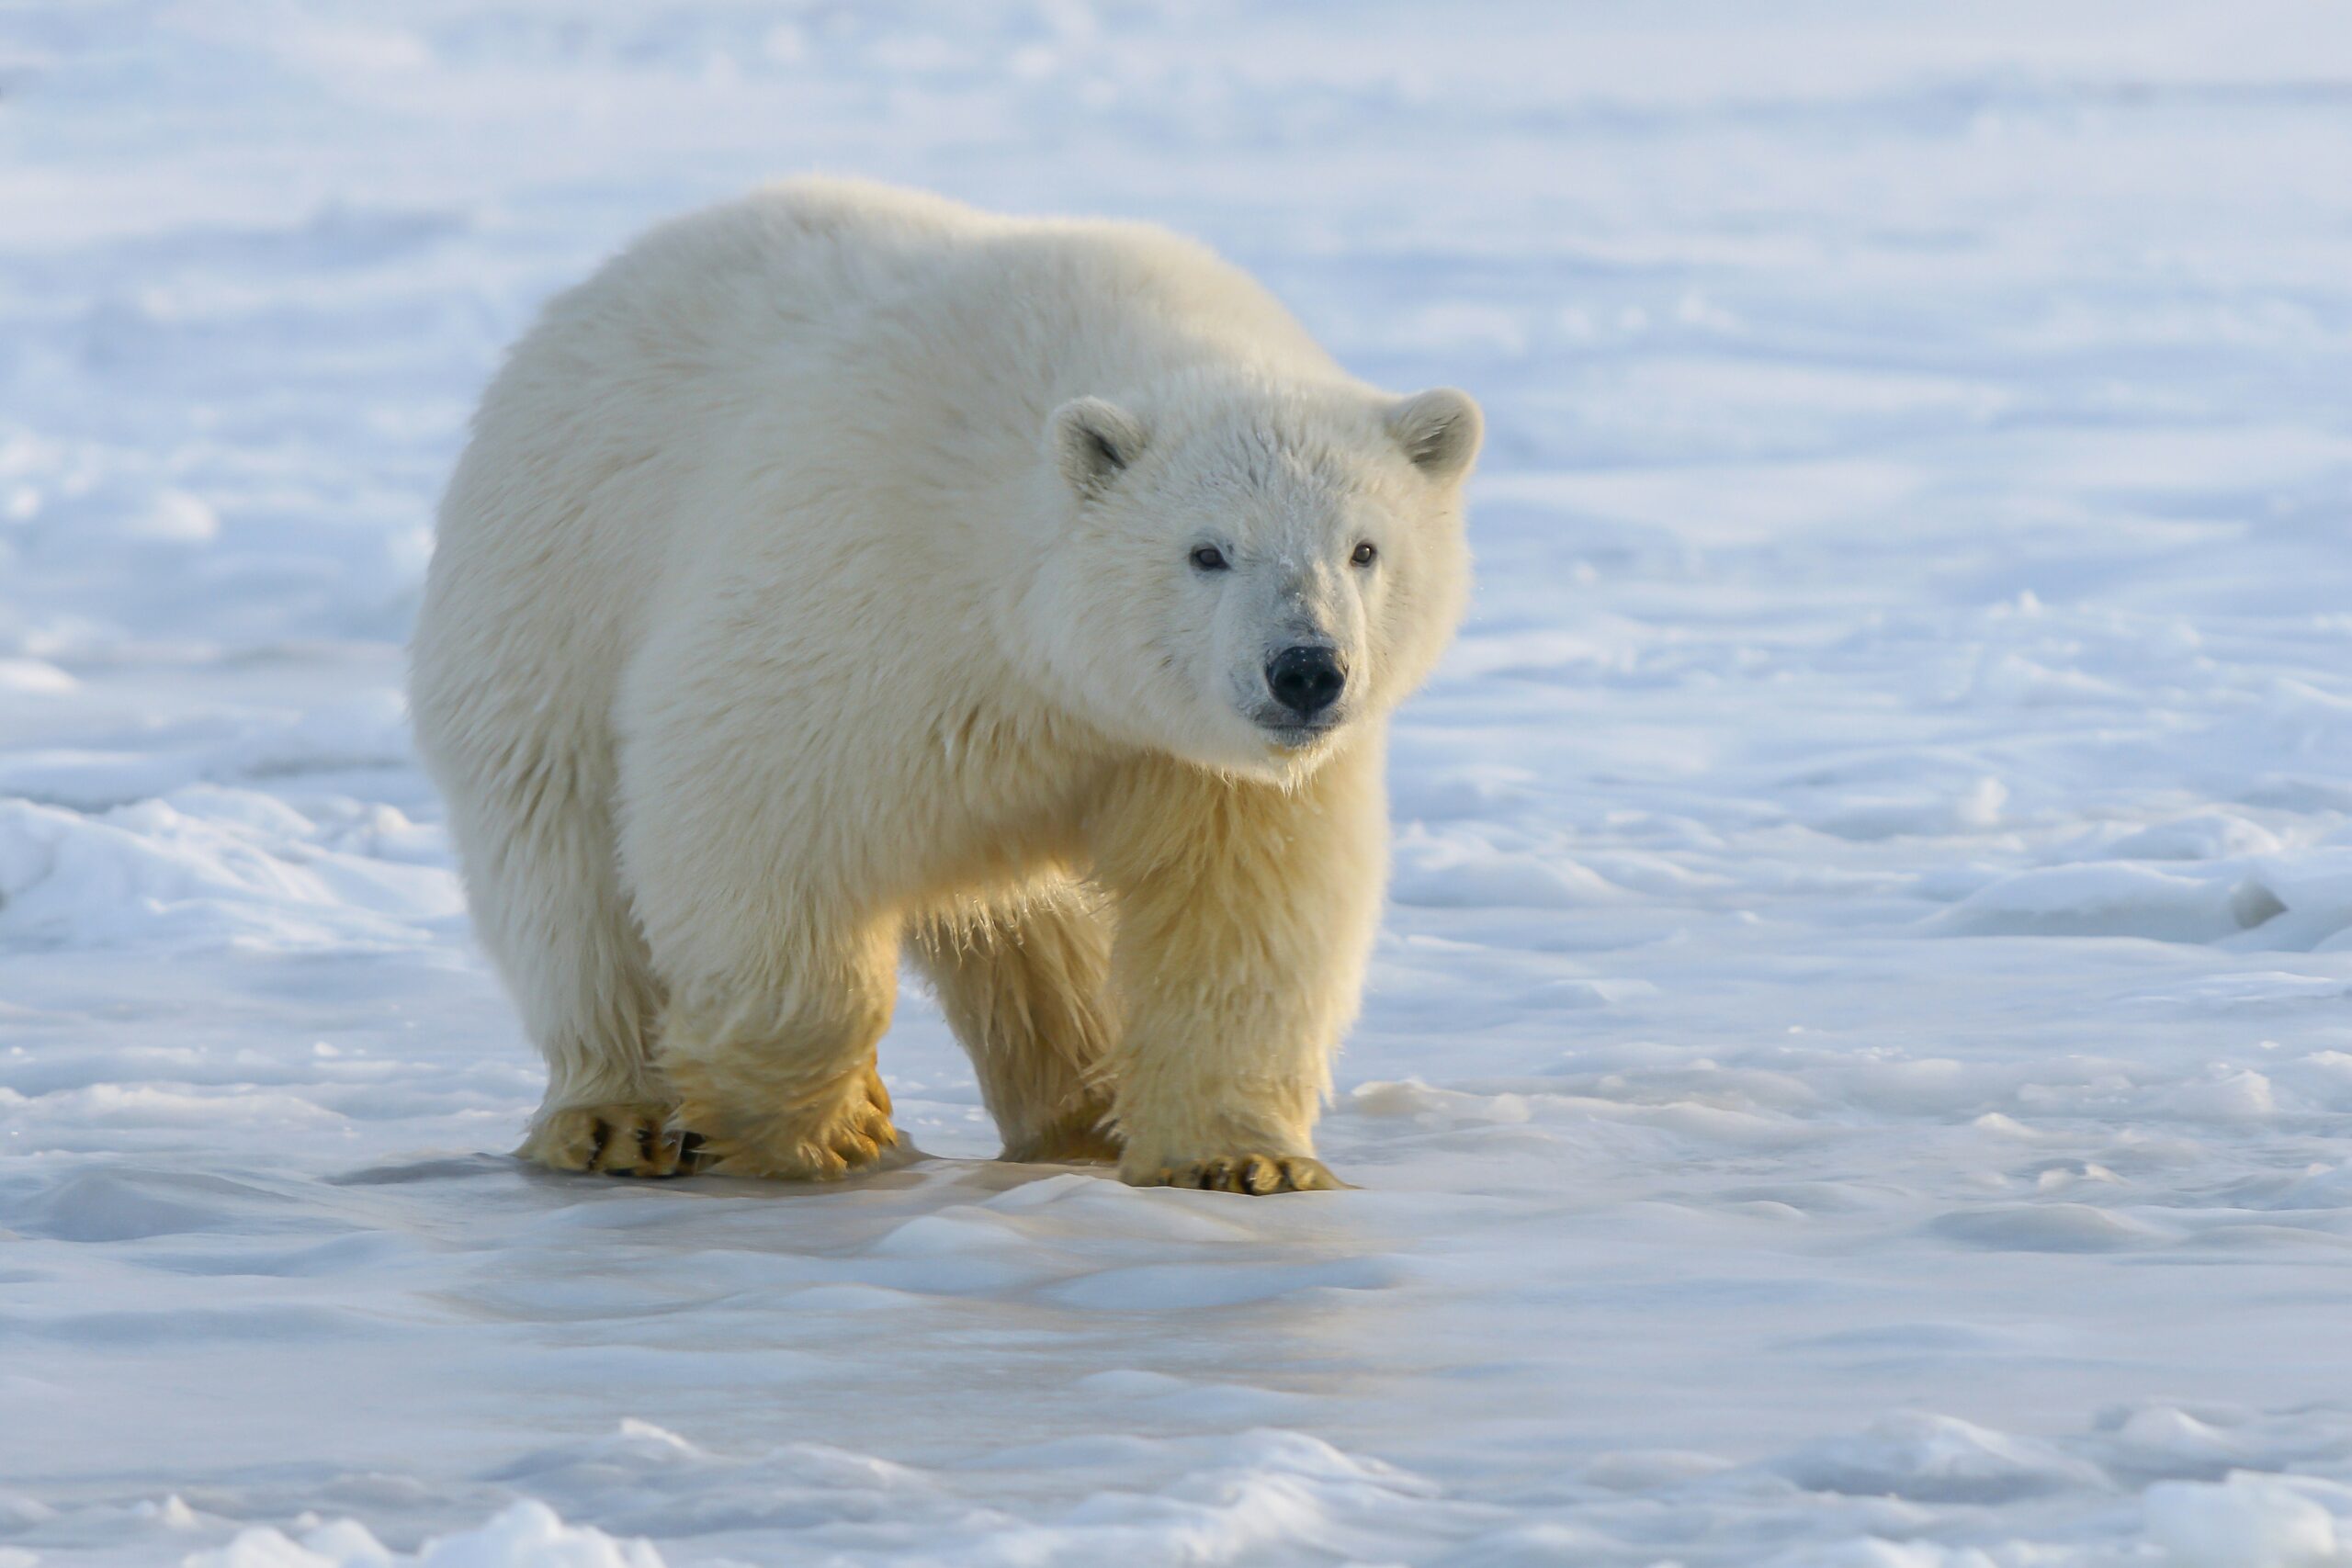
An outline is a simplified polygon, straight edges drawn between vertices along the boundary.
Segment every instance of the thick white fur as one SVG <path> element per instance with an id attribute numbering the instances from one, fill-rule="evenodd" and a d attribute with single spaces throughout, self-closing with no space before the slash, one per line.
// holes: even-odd
<path id="1" fill-rule="evenodd" d="M 487 392 L 447 495 L 414 650 L 413 706 L 425 759 L 446 795 L 478 925 L 551 1070 L 529 1155 L 580 1166 L 582 1118 L 668 1111 L 735 1172 L 823 1177 L 864 1162 L 892 1137 L 874 1062 L 904 944 L 940 991 L 1015 1157 L 1119 1156 L 1127 1180 L 1200 1180 L 1246 1156 L 1306 1156 L 1333 1051 L 1354 1011 L 1385 880 L 1385 715 L 1428 673 L 1456 622 L 1468 579 L 1458 497 L 1479 437 L 1476 405 L 1447 389 L 1402 400 L 1350 379 L 1254 282 L 1193 243 L 1141 225 L 1004 220 L 926 196 L 863 184 L 802 180 L 662 227 L 548 307 Z M 1270 655 L 1302 639 L 1336 649 L 1350 671 L 1336 727 L 1312 734 L 1266 728 Z M 1230 570 L 1193 563 L 1211 544 Z"/>

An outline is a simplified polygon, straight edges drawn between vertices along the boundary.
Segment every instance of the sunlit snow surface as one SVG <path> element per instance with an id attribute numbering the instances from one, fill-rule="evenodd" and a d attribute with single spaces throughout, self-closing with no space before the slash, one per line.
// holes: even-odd
<path id="1" fill-rule="evenodd" d="M 2255 1568 L 2352 1561 L 2352 13 L 2329 6 L 765 6 L 578 0 L 157 6 L 77 0 L 0 15 L 0 1563 L 300 1565 L 1417 1563 Z M 654 217 L 812 165 L 879 174 L 1009 209 L 1147 215 L 1202 234 L 1269 280 L 1354 370 L 1396 389 L 1458 381 L 1484 398 L 1493 431 L 1475 502 L 1480 596 L 1447 669 L 1396 733 L 1395 901 L 1323 1144 L 1360 1192 L 1272 1201 L 1125 1189 L 1093 1173 L 998 1166 L 969 1071 L 911 987 L 884 1061 L 924 1162 L 831 1190 L 554 1179 L 507 1159 L 541 1073 L 469 938 L 437 806 L 414 766 L 397 693 L 436 495 L 475 392 L 537 302 Z"/>

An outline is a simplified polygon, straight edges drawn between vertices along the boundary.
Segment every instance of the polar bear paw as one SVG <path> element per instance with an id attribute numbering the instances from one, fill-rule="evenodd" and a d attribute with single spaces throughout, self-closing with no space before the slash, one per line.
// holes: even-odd
<path id="1" fill-rule="evenodd" d="M 754 1118 L 739 1112 L 698 1117 L 691 1098 L 685 1109 L 686 1120 L 711 1128 L 700 1149 L 711 1173 L 726 1176 L 792 1180 L 834 1180 L 876 1162 L 899 1140 L 890 1117 L 890 1100 L 878 1075 L 868 1069 L 849 1094 L 825 1111 L 797 1110 Z"/>
<path id="2" fill-rule="evenodd" d="M 1123 1172 L 1123 1179 L 1136 1186 L 1167 1186 L 1257 1195 L 1284 1192 L 1351 1189 L 1320 1161 L 1308 1156 L 1245 1154 L 1174 1164 L 1131 1174 Z"/>
<path id="3" fill-rule="evenodd" d="M 517 1153 L 518 1156 L 557 1170 L 662 1179 L 693 1172 L 703 1164 L 702 1139 L 672 1125 L 673 1108 L 654 1102 L 628 1102 L 560 1109 L 540 1118 Z"/>

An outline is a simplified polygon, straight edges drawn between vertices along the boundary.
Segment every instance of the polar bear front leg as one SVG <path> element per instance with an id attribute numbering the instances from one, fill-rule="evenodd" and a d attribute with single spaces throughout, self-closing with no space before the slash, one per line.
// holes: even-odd
<path id="1" fill-rule="evenodd" d="M 1312 1134 L 1340 1036 L 1354 1015 L 1378 917 L 1385 868 L 1385 814 L 1378 737 L 1363 737 L 1294 790 L 1168 766 L 1125 780 L 1098 823 L 1097 871 L 1119 901 L 1113 972 L 1124 1027 L 1113 1057 L 1114 1120 L 1125 1144 L 1119 1173 L 1129 1184 L 1185 1186 L 1258 1193 L 1344 1186 L 1314 1156 Z"/>
<path id="2" fill-rule="evenodd" d="M 682 988 L 665 1015 L 658 1062 L 680 1099 L 676 1123 L 697 1134 L 706 1168 L 717 1174 L 791 1179 L 833 1179 L 871 1163 L 897 1142 L 888 1096 L 876 1069 L 876 1046 L 888 1024 L 895 990 L 896 944 L 879 931 L 854 940 L 789 942 L 760 964 Z"/>

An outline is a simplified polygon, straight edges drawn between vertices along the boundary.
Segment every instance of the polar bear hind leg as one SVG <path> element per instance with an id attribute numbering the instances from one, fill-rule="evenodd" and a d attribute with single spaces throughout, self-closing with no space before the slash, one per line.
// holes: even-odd
<path id="1" fill-rule="evenodd" d="M 1075 884 L 1057 883 L 997 905 L 963 908 L 917 922 L 910 931 L 914 956 L 978 1074 L 984 1101 L 1000 1127 L 1005 1160 L 1038 1163 L 1116 1161 L 1119 1146 L 1105 1126 L 1111 1111 L 1111 1091 L 1102 1069 L 1113 1029 L 1107 988 L 1112 934 L 1093 898 Z"/>
<path id="2" fill-rule="evenodd" d="M 876 1046 L 888 1023 L 896 994 L 896 931 L 869 931 L 831 937 L 804 931 L 735 967 L 717 972 L 673 994 L 662 1020 L 660 1066 L 680 1098 L 676 1122 L 698 1136 L 701 1166 L 724 1176 L 831 1180 L 873 1164 L 897 1142 L 889 1098 L 876 1069 Z"/>
<path id="3" fill-rule="evenodd" d="M 548 1063 L 548 1086 L 518 1156 L 557 1169 L 644 1175 L 674 1175 L 693 1152 L 679 1134 L 666 1128 L 673 1104 L 651 1064 L 653 1032 L 662 996 L 618 880 L 609 800 L 613 773 L 608 751 L 593 738 L 555 728 L 516 744 L 491 744 L 501 729 L 476 710 L 498 704 L 503 694 L 494 682 L 421 684 L 419 726 L 449 805 L 449 825 L 461 854 L 477 932 L 514 995 L 527 1032 Z"/>

